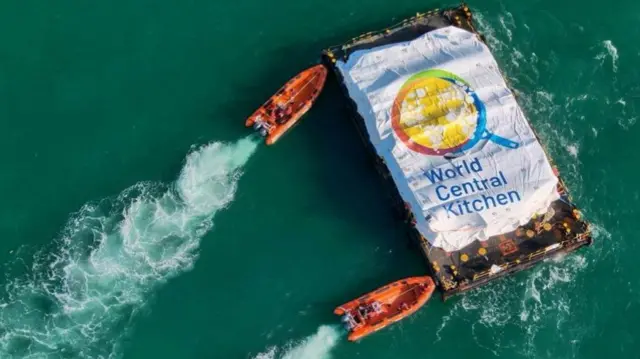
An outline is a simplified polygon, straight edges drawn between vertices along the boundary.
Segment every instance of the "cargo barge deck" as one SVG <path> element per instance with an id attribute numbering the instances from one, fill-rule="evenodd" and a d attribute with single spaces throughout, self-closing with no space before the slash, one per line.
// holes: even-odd
<path id="1" fill-rule="evenodd" d="M 524 270 L 547 258 L 574 251 L 592 242 L 588 223 L 582 219 L 580 213 L 574 204 L 555 166 L 553 170 L 558 179 L 557 190 L 560 198 L 551 203 L 545 215 L 534 215 L 529 222 L 512 231 L 491 237 L 483 241 L 476 240 L 461 249 L 448 252 L 431 244 L 416 227 L 415 216 L 410 207 L 403 199 L 384 159 L 377 154 L 376 149 L 368 137 L 364 118 L 358 113 L 356 103 L 350 96 L 341 73 L 336 65 L 336 61 L 345 61 L 353 52 L 412 40 L 431 31 L 452 25 L 476 34 L 485 43 L 484 38 L 476 29 L 473 23 L 471 10 L 463 4 L 457 7 L 445 9 L 437 9 L 414 16 L 383 30 L 365 33 L 344 44 L 331 47 L 322 52 L 322 62 L 333 71 L 341 86 L 349 112 L 365 145 L 369 148 L 375 166 L 392 193 L 393 203 L 405 220 L 410 235 L 418 244 L 428 264 L 428 270 L 435 280 L 443 300 L 455 295 L 483 285 L 498 278 Z"/>

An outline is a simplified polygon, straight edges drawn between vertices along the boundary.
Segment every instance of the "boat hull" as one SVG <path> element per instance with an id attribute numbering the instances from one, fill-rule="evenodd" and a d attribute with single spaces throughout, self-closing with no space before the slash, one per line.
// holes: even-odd
<path id="1" fill-rule="evenodd" d="M 404 318 L 414 313 L 428 301 L 435 289 L 435 285 L 431 277 L 425 276 L 423 277 L 412 277 L 400 280 L 386 285 L 338 307 L 334 310 L 334 314 L 343 316 L 343 321 L 350 323 L 348 328 L 349 332 L 348 339 L 352 341 L 356 341 Z M 374 307 L 374 301 L 378 303 L 378 311 L 371 309 L 366 315 L 362 315 L 361 308 Z"/>
<path id="2" fill-rule="evenodd" d="M 318 97 L 324 85 L 327 74 L 327 69 L 322 65 L 317 65 L 303 71 L 286 83 L 245 121 L 245 127 L 253 127 L 261 131 L 265 139 L 266 145 L 271 145 L 275 143 L 299 121 L 306 114 Z"/>

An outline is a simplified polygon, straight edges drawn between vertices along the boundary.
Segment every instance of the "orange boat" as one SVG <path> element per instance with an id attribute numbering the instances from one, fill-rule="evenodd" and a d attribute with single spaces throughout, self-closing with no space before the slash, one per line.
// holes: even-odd
<path id="1" fill-rule="evenodd" d="M 348 340 L 355 341 L 402 319 L 414 313 L 429 300 L 435 288 L 432 278 L 428 276 L 422 277 L 412 277 L 396 281 L 336 308 L 334 314 L 342 316 L 342 321 L 349 332 Z"/>
<path id="2" fill-rule="evenodd" d="M 311 107 L 317 98 L 324 85 L 327 74 L 326 68 L 322 65 L 317 65 L 303 71 L 290 80 L 248 118 L 245 123 L 246 127 L 252 127 L 260 132 L 262 136 L 266 137 L 265 144 L 270 145 L 274 143 L 287 131 L 300 120 L 300 119 Z"/>

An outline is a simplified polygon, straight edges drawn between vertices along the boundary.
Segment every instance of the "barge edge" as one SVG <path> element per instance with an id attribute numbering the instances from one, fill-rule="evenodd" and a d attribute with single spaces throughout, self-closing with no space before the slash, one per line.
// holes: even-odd
<path id="1" fill-rule="evenodd" d="M 346 59 L 353 51 L 380 46 L 386 44 L 410 40 L 437 28 L 453 25 L 475 33 L 486 44 L 484 36 L 479 33 L 473 24 L 471 11 L 464 3 L 456 7 L 432 10 L 406 19 L 388 28 L 363 34 L 354 38 L 345 44 L 329 47 L 322 52 L 321 59 L 338 81 L 343 95 L 346 99 L 347 111 L 370 155 L 372 163 L 390 191 L 392 203 L 395 210 L 406 222 L 409 236 L 418 244 L 426 260 L 428 273 L 433 277 L 444 301 L 456 295 L 530 268 L 547 259 L 573 252 L 584 246 L 589 246 L 593 242 L 589 224 L 581 219 L 580 213 L 572 202 L 562 179 L 558 173 L 558 188 L 561 198 L 552 204 L 558 215 L 551 228 L 544 224 L 545 231 L 540 231 L 531 237 L 529 232 L 536 226 L 543 226 L 535 217 L 526 225 L 513 232 L 489 238 L 486 246 L 476 241 L 472 249 L 479 253 L 485 248 L 483 257 L 487 259 L 485 265 L 482 269 L 466 267 L 467 261 L 461 259 L 470 251 L 466 247 L 459 251 L 448 253 L 432 246 L 418 231 L 413 225 L 413 215 L 406 207 L 384 161 L 378 156 L 373 144 L 369 141 L 363 119 L 359 114 L 355 103 L 350 97 L 340 72 L 335 65 L 338 58 Z M 531 247 L 515 255 L 502 251 L 504 242 L 509 242 L 519 248 L 521 244 Z M 553 165 L 552 158 L 547 154 L 548 161 Z"/>

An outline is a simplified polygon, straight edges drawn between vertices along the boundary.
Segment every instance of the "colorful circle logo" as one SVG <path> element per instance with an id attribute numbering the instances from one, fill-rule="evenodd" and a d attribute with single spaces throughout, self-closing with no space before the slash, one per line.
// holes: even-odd
<path id="1" fill-rule="evenodd" d="M 484 105 L 463 79 L 451 73 L 440 70 L 427 70 L 410 77 L 401 88 L 394 102 L 391 113 L 393 130 L 402 142 L 414 151 L 430 155 L 442 155 L 453 152 L 465 150 L 478 141 L 469 141 L 483 132 L 486 118 Z"/>

